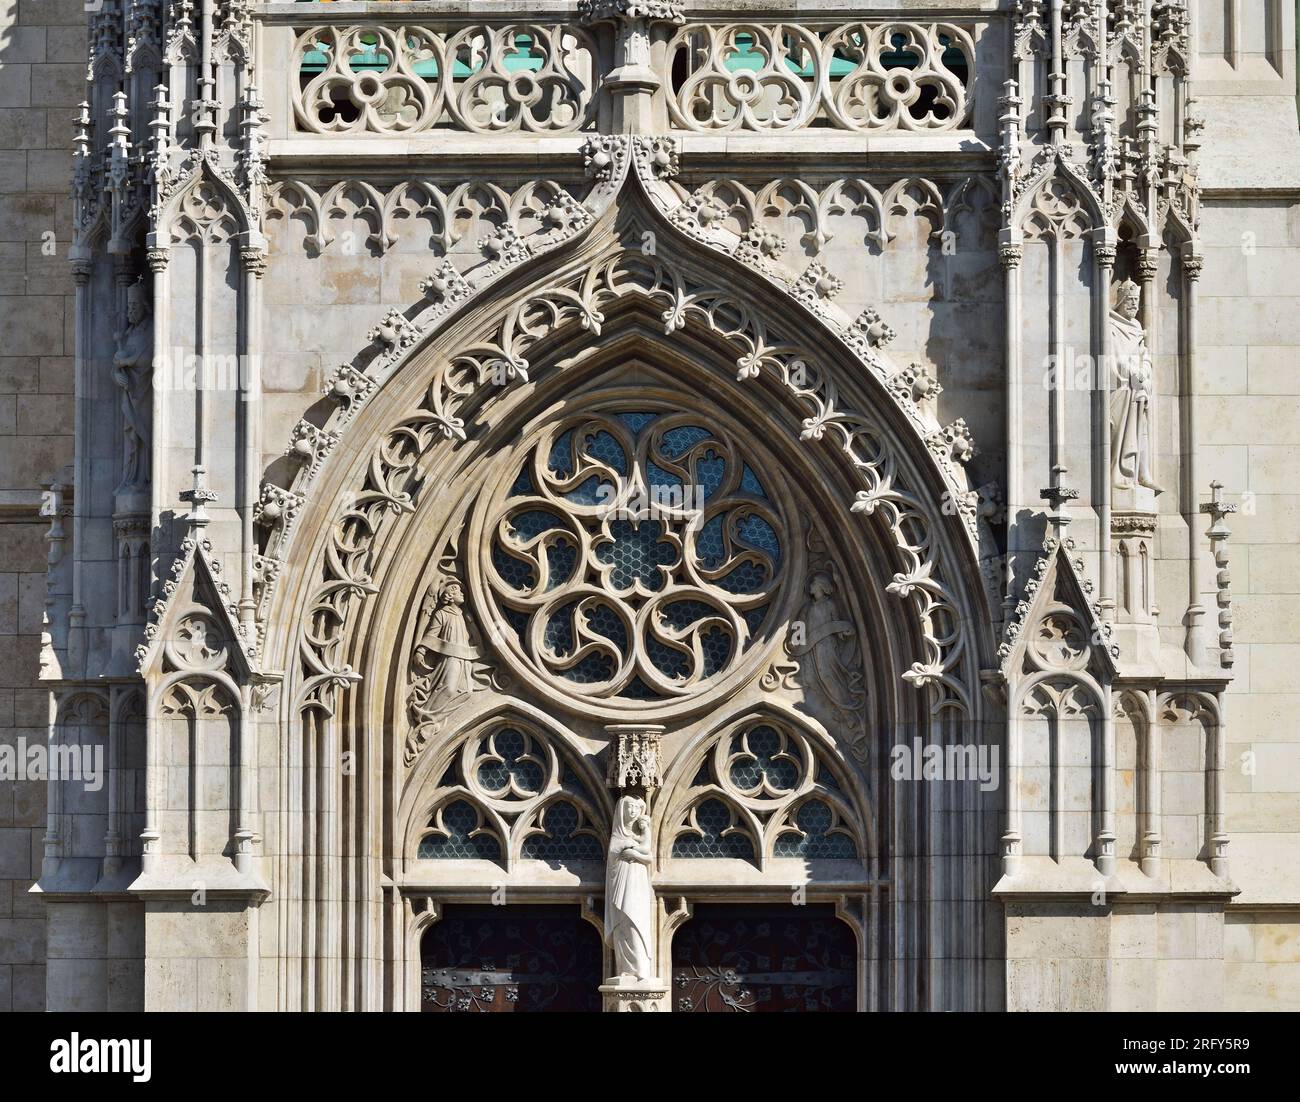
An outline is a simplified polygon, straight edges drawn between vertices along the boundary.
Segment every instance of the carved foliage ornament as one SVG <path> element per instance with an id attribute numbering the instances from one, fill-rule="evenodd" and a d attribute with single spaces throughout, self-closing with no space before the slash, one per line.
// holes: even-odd
<path id="1" fill-rule="evenodd" d="M 936 685 L 941 702 L 966 707 L 968 696 L 959 668 L 965 645 L 959 615 L 938 559 L 940 553 L 926 505 L 906 485 L 876 423 L 841 405 L 836 384 L 808 351 L 771 335 L 765 322 L 745 302 L 718 288 L 697 286 L 661 258 L 645 257 L 618 246 L 585 269 L 512 305 L 491 337 L 437 364 L 421 405 L 380 439 L 365 483 L 336 522 L 318 603 L 312 607 L 314 629 L 303 638 L 306 701 L 328 709 L 333 706 L 326 689 L 349 683 L 356 676 L 337 658 L 350 605 L 373 589 L 370 572 L 376 536 L 391 514 L 412 511 L 412 493 L 420 482 L 420 459 L 438 440 L 466 438 L 462 410 L 471 395 L 488 385 L 528 377 L 527 351 L 539 338 L 572 322 L 598 335 L 605 305 L 632 293 L 659 307 L 667 334 L 693 321 L 713 330 L 737 351 L 737 377 L 742 381 L 769 373 L 805 411 L 801 438 L 823 442 L 850 462 L 861 485 L 852 510 L 877 519 L 889 529 L 901 562 L 888 591 L 912 602 L 920 624 L 924 655 L 905 676 L 916 685 Z"/>

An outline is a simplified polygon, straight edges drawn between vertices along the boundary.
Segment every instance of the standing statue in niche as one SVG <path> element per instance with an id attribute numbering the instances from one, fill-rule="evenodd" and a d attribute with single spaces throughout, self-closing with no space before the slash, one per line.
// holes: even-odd
<path id="1" fill-rule="evenodd" d="M 624 795 L 617 802 L 608 853 L 604 937 L 613 954 L 613 980 L 618 981 L 648 981 L 654 976 L 654 966 L 651 948 L 653 941 L 654 894 L 651 886 L 650 871 L 653 860 L 650 843 L 650 824 L 644 799 Z"/>
<path id="2" fill-rule="evenodd" d="M 117 336 L 113 365 L 113 380 L 120 389 L 120 401 L 123 423 L 123 449 L 121 490 L 143 487 L 149 482 L 152 427 L 153 326 L 147 294 L 143 282 L 136 282 L 127 291 L 127 328 Z"/>
<path id="3" fill-rule="evenodd" d="M 407 741 L 406 760 L 410 764 L 431 735 L 439 729 L 441 719 L 453 706 L 467 695 L 492 685 L 492 679 L 471 636 L 471 627 L 464 611 L 464 589 L 457 578 L 448 576 L 430 586 L 422 602 L 411 660 L 408 711 L 413 730 Z"/>
<path id="4" fill-rule="evenodd" d="M 1126 279 L 1118 288 L 1116 307 L 1110 312 L 1110 352 L 1114 368 L 1111 399 L 1112 467 L 1112 484 L 1119 489 L 1132 489 L 1139 486 L 1160 492 L 1154 476 L 1154 443 L 1152 431 L 1152 410 L 1155 400 L 1154 374 L 1143 325 L 1137 318 L 1141 299 L 1141 291 L 1137 284 Z"/>

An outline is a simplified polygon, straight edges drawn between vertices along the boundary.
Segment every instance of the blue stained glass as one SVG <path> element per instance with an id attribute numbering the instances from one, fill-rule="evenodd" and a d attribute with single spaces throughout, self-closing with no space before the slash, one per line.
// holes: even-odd
<path id="1" fill-rule="evenodd" d="M 520 540 L 525 542 L 546 531 L 563 527 L 563 523 L 555 514 L 542 510 L 525 510 L 513 516 L 509 522 L 513 534 Z"/>
<path id="2" fill-rule="evenodd" d="M 651 688 L 639 677 L 634 677 L 622 691 L 620 695 L 633 699 L 642 700 L 658 699 L 660 694 Z"/>
<path id="3" fill-rule="evenodd" d="M 776 565 L 780 565 L 781 553 L 779 540 L 772 526 L 763 518 L 756 514 L 749 514 L 737 523 L 737 532 L 746 543 L 767 553 Z"/>
<path id="4" fill-rule="evenodd" d="M 660 566 L 672 566 L 678 561 L 679 553 L 675 547 L 663 539 L 664 529 L 658 521 L 645 521 L 638 525 L 628 521 L 614 521 L 608 528 L 613 541 L 602 544 L 595 553 L 601 562 L 612 566 L 611 583 L 616 590 L 628 590 L 638 578 L 646 589 L 656 591 L 663 587 L 664 579 Z"/>
<path id="5" fill-rule="evenodd" d="M 730 635 L 716 626 L 702 633 L 700 641 L 703 658 L 703 674 L 705 678 L 711 677 L 725 667 L 731 656 L 733 647 Z"/>
<path id="6" fill-rule="evenodd" d="M 421 859 L 480 859 L 500 862 L 501 850 L 498 839 L 486 831 L 473 835 L 478 823 L 478 813 L 471 804 L 459 799 L 442 809 L 442 822 L 445 833 L 436 830 L 422 839 L 416 855 Z M 437 824 L 435 819 L 430 825 Z"/>
<path id="7" fill-rule="evenodd" d="M 527 744 L 524 736 L 512 727 L 497 732 L 491 739 L 491 745 L 495 752 L 503 760 L 482 762 L 478 770 L 478 781 L 487 791 L 498 792 L 506 790 L 513 777 L 516 789 L 533 795 L 540 791 L 543 778 L 542 769 L 538 763 L 524 758 Z"/>
<path id="8" fill-rule="evenodd" d="M 796 764 L 787 758 L 776 758 L 781 751 L 781 738 L 773 728 L 762 724 L 750 730 L 746 737 L 738 735 L 733 742 L 733 754 L 743 754 L 747 745 L 749 757 L 742 757 L 733 762 L 730 773 L 731 782 L 742 790 L 748 792 L 758 789 L 763 778 L 767 779 L 769 788 L 777 792 L 788 792 L 794 789 L 798 781 L 799 772 Z"/>
<path id="9" fill-rule="evenodd" d="M 760 592 L 767 583 L 768 575 L 766 568 L 748 558 L 739 562 L 723 576 L 715 580 L 715 584 L 726 591 L 735 594 L 746 594 Z"/>
<path id="10" fill-rule="evenodd" d="M 712 497 L 718 489 L 726 471 L 726 462 L 720 457 L 710 452 L 707 456 L 700 459 L 696 465 L 696 475 L 706 500 Z"/>
<path id="11" fill-rule="evenodd" d="M 748 465 L 744 463 L 740 485 L 742 490 L 753 495 L 766 499 L 767 494 L 753 471 Z"/>
<path id="12" fill-rule="evenodd" d="M 569 669 L 565 670 L 562 675 L 565 679 L 578 684 L 597 684 L 611 679 L 615 669 L 612 657 L 600 652 L 593 651 Z"/>
<path id="13" fill-rule="evenodd" d="M 543 640 L 545 646 L 555 657 L 563 657 L 571 653 L 574 647 L 572 620 L 574 605 L 570 604 L 556 611 L 544 629 Z"/>
<path id="14" fill-rule="evenodd" d="M 809 859 L 853 859 L 857 857 L 856 847 L 848 835 L 841 832 L 830 833 L 833 821 L 833 812 L 827 804 L 819 800 L 809 800 L 797 809 L 795 821 L 802 834 L 788 830 L 779 835 L 775 841 L 773 852 L 776 857 L 799 857 Z"/>
<path id="15" fill-rule="evenodd" d="M 614 642 L 620 651 L 625 651 L 628 644 L 627 633 L 624 623 L 612 609 L 603 604 L 585 609 L 586 625 L 590 630 Z"/>
<path id="16" fill-rule="evenodd" d="M 536 490 L 527 464 L 521 471 L 509 491 L 509 497 L 534 495 Z"/>
<path id="17" fill-rule="evenodd" d="M 568 539 L 558 540 L 548 548 L 548 572 L 547 591 L 553 590 L 564 584 L 572 577 L 576 563 L 577 553 L 576 545 Z"/>
<path id="18" fill-rule="evenodd" d="M 645 641 L 646 653 L 658 671 L 671 680 L 680 680 L 685 678 L 689 670 L 689 660 L 687 656 L 652 637 L 647 637 Z"/>
<path id="19" fill-rule="evenodd" d="M 819 765 L 816 777 L 817 784 L 834 792 L 840 792 L 840 786 L 831 772 L 823 765 Z"/>
<path id="20" fill-rule="evenodd" d="M 548 461 L 548 469 L 561 478 L 566 478 L 572 474 L 574 469 L 571 454 L 573 431 L 569 430 L 559 436 L 553 444 Z"/>
<path id="21" fill-rule="evenodd" d="M 660 610 L 663 621 L 675 630 L 680 630 L 707 617 L 720 614 L 715 609 L 701 601 L 693 600 L 679 600 L 666 605 Z"/>
<path id="22" fill-rule="evenodd" d="M 492 563 L 498 575 L 506 585 L 520 592 L 529 592 L 536 583 L 536 572 L 530 565 L 522 560 L 507 554 L 497 545 L 492 548 Z"/>
<path id="23" fill-rule="evenodd" d="M 515 632 L 522 638 L 526 632 L 530 618 L 528 614 L 507 606 L 501 609 L 506 620 Z"/>
<path id="24" fill-rule="evenodd" d="M 652 462 L 646 462 L 646 478 L 651 490 L 660 487 L 675 489 L 679 488 L 683 485 L 680 476 L 665 470 Z"/>
<path id="25" fill-rule="evenodd" d="M 580 814 L 575 806 L 562 800 L 544 809 L 539 824 L 547 833 L 530 835 L 524 842 L 521 849 L 521 857 L 563 863 L 576 860 L 597 861 L 602 860 L 603 854 L 599 841 L 590 834 L 579 834 Z"/>
<path id="26" fill-rule="evenodd" d="M 618 418 L 634 435 L 639 434 L 644 427 L 661 415 L 657 413 L 645 412 L 625 412 L 618 414 Z"/>
<path id="27" fill-rule="evenodd" d="M 689 425 L 674 427 L 663 433 L 661 450 L 666 458 L 675 459 L 687 452 L 690 448 L 704 440 L 712 438 L 712 433 L 702 427 Z"/>
<path id="28" fill-rule="evenodd" d="M 674 840 L 672 851 L 673 857 L 690 858 L 734 858 L 754 860 L 754 850 L 751 840 L 740 829 L 724 834 L 732 824 L 732 814 L 720 799 L 709 799 L 699 806 L 696 812 L 695 820 L 699 827 L 699 833 L 692 831 L 684 832 Z"/>
<path id="29" fill-rule="evenodd" d="M 769 605 L 762 605 L 755 608 L 748 609 L 741 614 L 749 630 L 751 636 L 755 635 L 766 618 L 769 609 Z"/>
<path id="30" fill-rule="evenodd" d="M 621 474 L 627 475 L 627 459 L 622 446 L 612 434 L 602 430 L 595 433 L 586 438 L 584 449 L 588 455 L 612 468 Z"/>
<path id="31" fill-rule="evenodd" d="M 607 500 L 612 496 L 613 488 L 610 483 L 593 475 L 585 480 L 573 489 L 563 494 L 564 499 L 578 505 L 595 505 Z"/>
<path id="32" fill-rule="evenodd" d="M 712 518 L 698 530 L 696 537 L 696 552 L 705 569 L 715 569 L 721 565 L 724 551 L 722 538 L 724 517 L 720 514 Z"/>

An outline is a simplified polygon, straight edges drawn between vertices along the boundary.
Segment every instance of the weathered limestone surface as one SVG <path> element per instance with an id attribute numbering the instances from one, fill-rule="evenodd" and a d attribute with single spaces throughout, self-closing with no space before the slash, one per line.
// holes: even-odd
<path id="1" fill-rule="evenodd" d="M 72 461 L 74 396 L 72 280 L 65 258 L 73 236 L 68 187 L 72 133 L 69 123 L 83 94 L 86 42 L 85 13 L 79 0 L 5 0 L 0 5 L 0 537 L 0 745 L 44 744 L 49 720 L 48 691 L 38 685 L 38 662 L 44 605 L 47 520 L 38 518 L 42 490 Z M 28 893 L 39 874 L 47 792 L 42 781 L 0 779 L 0 1010 L 44 1010 L 46 985 L 46 920 L 40 900 Z"/>
<path id="2" fill-rule="evenodd" d="M 1075 5 L 1054 26 L 1050 3 L 920 5 L 767 5 L 740 33 L 714 5 L 522 2 L 422 12 L 419 39 L 397 37 L 378 7 L 223 3 L 0 1 L 0 735 L 103 755 L 108 784 L 0 780 L 0 1009 L 410 1009 L 492 1001 L 447 979 L 465 907 L 549 905 L 570 917 L 578 1003 L 649 1011 L 709 1009 L 710 993 L 673 986 L 705 921 L 730 929 L 721 898 L 786 917 L 841 948 L 826 997 L 860 1009 L 1171 1010 L 1300 1008 L 1300 490 L 1300 293 L 1300 157 L 1292 4 Z M 684 508 L 651 515 L 635 496 L 666 485 L 708 484 L 721 535 L 691 535 Z M 995 750 L 989 783 L 891 769 L 915 744 L 948 759 Z M 614 520 L 583 503 L 579 469 L 618 493 Z M 521 11 L 543 41 L 503 40 Z"/>

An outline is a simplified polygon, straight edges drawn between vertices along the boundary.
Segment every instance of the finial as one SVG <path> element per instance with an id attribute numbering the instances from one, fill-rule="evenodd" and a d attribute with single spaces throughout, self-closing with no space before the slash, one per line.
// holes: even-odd
<path id="1" fill-rule="evenodd" d="M 1051 508 L 1048 514 L 1049 523 L 1057 533 L 1070 523 L 1071 518 L 1064 508 L 1066 502 L 1078 499 L 1080 495 L 1079 490 L 1063 486 L 1063 476 L 1068 472 L 1068 468 L 1058 464 L 1052 467 L 1051 485 L 1040 490 L 1040 496 L 1049 501 Z"/>
<path id="2" fill-rule="evenodd" d="M 189 527 L 192 535 L 207 525 L 211 519 L 206 510 L 206 504 L 217 500 L 218 495 L 206 487 L 205 480 L 206 469 L 201 465 L 197 465 L 192 468 L 194 480 L 192 489 L 182 491 L 179 495 L 180 499 L 190 504 L 190 511 L 181 518 Z"/>

